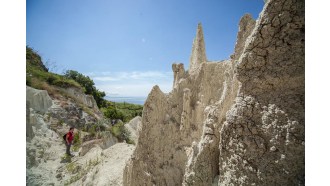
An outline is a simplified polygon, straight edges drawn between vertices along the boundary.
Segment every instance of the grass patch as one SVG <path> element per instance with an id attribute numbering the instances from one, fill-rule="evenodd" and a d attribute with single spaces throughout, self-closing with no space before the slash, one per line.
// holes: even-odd
<path id="1" fill-rule="evenodd" d="M 76 175 L 72 176 L 69 180 L 65 181 L 64 185 L 69 185 L 79 180 L 88 173 L 89 173 L 90 170 L 98 164 L 100 163 L 100 161 L 97 156 L 97 158 L 95 160 L 91 159 L 82 167 L 86 168 L 81 170 L 82 171 L 76 171 L 78 166 L 74 165 L 67 164 L 69 165 L 69 169 L 68 169 L 68 165 L 67 168 L 68 171 L 71 170 L 76 173 L 77 173 Z"/>
<path id="2" fill-rule="evenodd" d="M 61 162 L 65 162 L 70 163 L 72 162 L 71 156 L 66 154 L 64 154 L 61 158 Z"/>
<path id="3" fill-rule="evenodd" d="M 125 127 L 123 122 L 118 122 L 118 123 L 111 127 L 110 130 L 113 135 L 117 138 L 120 140 L 118 141 L 124 141 L 125 139 L 126 143 L 133 144 L 134 144 L 134 141 L 130 139 L 130 131 L 128 131 Z"/>
<path id="4" fill-rule="evenodd" d="M 79 166 L 78 166 L 73 162 L 69 163 L 66 165 L 66 168 L 68 171 L 69 172 L 72 174 L 76 173 L 77 171 L 78 168 L 79 170 Z"/>
<path id="5" fill-rule="evenodd" d="M 73 144 L 72 150 L 76 152 L 78 151 L 82 143 L 81 134 L 81 132 L 79 131 L 74 135 Z"/>

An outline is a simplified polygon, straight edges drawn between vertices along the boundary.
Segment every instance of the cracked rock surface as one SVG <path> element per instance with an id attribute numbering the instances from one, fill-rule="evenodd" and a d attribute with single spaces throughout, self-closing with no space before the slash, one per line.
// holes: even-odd
<path id="1" fill-rule="evenodd" d="M 243 16 L 240 22 L 235 51 L 230 59 L 219 61 L 207 61 L 202 26 L 198 25 L 196 37 L 193 44 L 189 70 L 185 71 L 183 64 L 173 64 L 172 68 L 174 73 L 173 90 L 168 94 L 164 94 L 157 85 L 152 89 L 144 106 L 141 130 L 136 149 L 125 168 L 123 184 L 128 185 L 280 185 L 305 185 L 305 117 L 304 67 L 305 7 L 303 0 L 268 0 L 256 21 L 249 15 Z"/>

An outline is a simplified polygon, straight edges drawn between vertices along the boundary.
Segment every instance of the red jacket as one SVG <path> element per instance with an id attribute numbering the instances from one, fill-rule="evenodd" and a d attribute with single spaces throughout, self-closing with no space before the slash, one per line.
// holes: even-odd
<path id="1" fill-rule="evenodd" d="M 67 133 L 67 138 L 70 144 L 71 142 L 72 144 L 73 138 L 73 131 L 72 133 L 70 132 Z"/>

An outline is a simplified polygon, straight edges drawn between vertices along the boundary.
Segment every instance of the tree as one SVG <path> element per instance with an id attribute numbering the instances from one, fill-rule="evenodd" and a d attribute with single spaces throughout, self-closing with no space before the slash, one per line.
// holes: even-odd
<path id="1" fill-rule="evenodd" d="M 95 85 L 92 79 L 91 79 L 87 76 L 85 76 L 82 74 L 76 71 L 72 70 L 67 70 L 64 75 L 67 78 L 72 79 L 79 83 L 84 89 L 84 92 L 93 96 L 99 108 L 103 107 L 106 105 L 106 101 L 102 98 L 106 95 L 105 92 L 101 91 L 98 90 L 94 85 Z"/>

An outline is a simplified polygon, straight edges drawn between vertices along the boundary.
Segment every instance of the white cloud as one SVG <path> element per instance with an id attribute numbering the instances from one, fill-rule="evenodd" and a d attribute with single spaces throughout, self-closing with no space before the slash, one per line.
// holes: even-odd
<path id="1" fill-rule="evenodd" d="M 157 85 L 155 84 L 145 82 L 137 84 L 133 84 L 129 82 L 125 83 L 127 84 L 119 84 L 121 85 L 119 88 L 118 84 L 108 84 L 98 85 L 97 88 L 101 89 L 99 90 L 105 91 L 108 96 L 111 95 L 123 96 L 136 97 L 147 97 L 151 90 L 153 86 Z M 168 82 L 164 83 L 157 84 L 163 92 L 166 93 L 170 92 L 172 88 L 172 83 Z"/>
<path id="2" fill-rule="evenodd" d="M 95 77 L 91 78 L 94 80 L 101 81 L 117 81 L 120 79 L 113 78 L 109 76 L 104 76 L 106 77 Z"/>
<path id="3" fill-rule="evenodd" d="M 92 73 L 96 76 L 91 77 L 95 83 L 97 88 L 100 90 L 105 91 L 107 95 L 130 96 L 137 96 L 146 97 L 149 93 L 154 85 L 158 85 L 164 93 L 170 92 L 172 88 L 173 78 L 173 72 L 149 71 L 133 71 L 131 72 L 106 72 Z"/>
<path id="4" fill-rule="evenodd" d="M 142 43 L 145 43 L 147 41 L 145 40 L 147 39 L 143 38 L 141 39 Z"/>
<path id="5" fill-rule="evenodd" d="M 134 71 L 132 72 L 105 72 L 95 73 L 94 71 L 92 78 L 93 80 L 104 81 L 114 81 L 129 80 L 133 79 L 138 80 L 147 80 L 151 78 L 161 79 L 165 79 L 172 78 L 172 72 L 168 72 L 152 71 L 138 72 L 140 71 Z"/>

